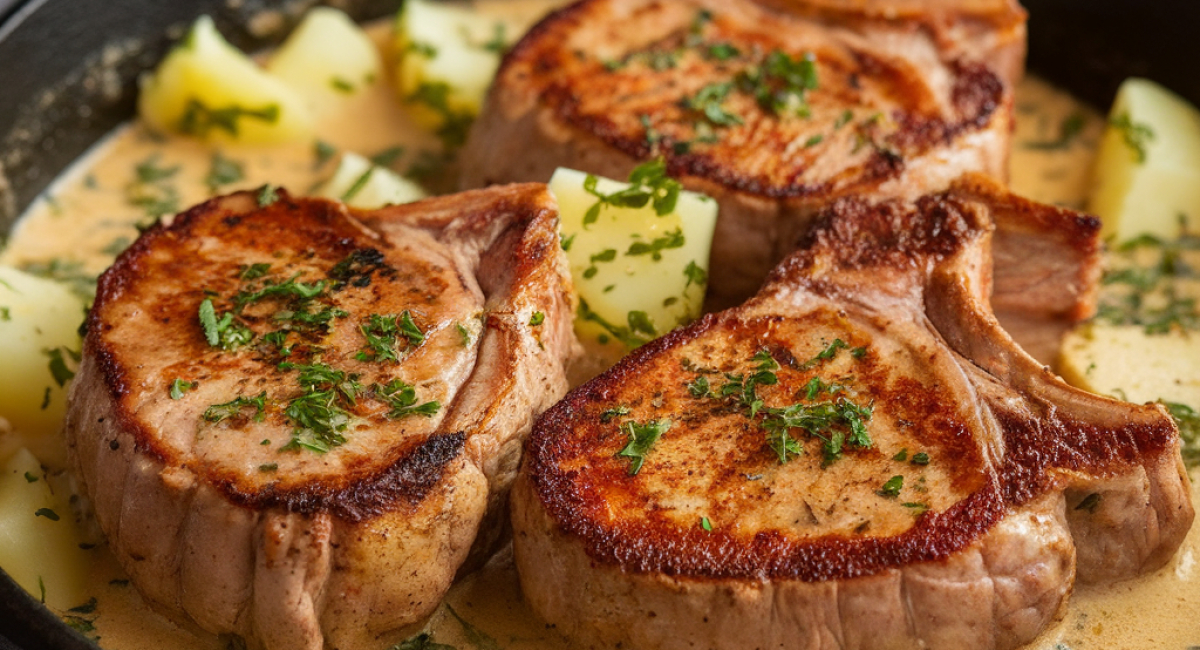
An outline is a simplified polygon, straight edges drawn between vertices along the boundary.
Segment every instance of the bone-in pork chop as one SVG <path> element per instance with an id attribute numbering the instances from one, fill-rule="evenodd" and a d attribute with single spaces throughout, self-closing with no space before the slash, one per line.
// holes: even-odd
<path id="1" fill-rule="evenodd" d="M 269 189 L 214 199 L 146 232 L 103 276 L 87 325 L 83 359 L 72 393 L 65 434 L 77 469 L 114 553 L 148 602 L 183 624 L 244 638 L 250 646 L 275 649 L 380 648 L 387 633 L 431 613 L 470 552 L 482 525 L 507 518 L 502 510 L 532 418 L 566 392 L 562 362 L 573 350 L 571 285 L 557 237 L 557 207 L 543 185 L 499 187 L 369 212 L 350 211 L 336 202 L 292 198 Z"/>
<path id="2" fill-rule="evenodd" d="M 1001 330 L 989 309 L 991 206 L 979 197 L 1001 192 L 979 178 L 912 202 L 842 199 L 825 210 L 801 249 L 779 265 L 758 295 L 740 307 L 711 315 L 645 346 L 547 411 L 536 424 L 513 492 L 514 550 L 524 592 L 534 611 L 586 648 L 766 649 L 1013 648 L 1028 642 L 1056 618 L 1076 579 L 1106 583 L 1155 569 L 1170 559 L 1192 522 L 1193 510 L 1174 423 L 1158 405 L 1132 405 L 1074 390 L 1027 355 Z"/>
<path id="3" fill-rule="evenodd" d="M 462 155 L 462 188 L 514 181 L 546 181 L 558 165 L 622 179 L 640 161 L 662 155 L 672 177 L 717 199 L 721 208 L 711 255 L 709 304 L 728 307 L 754 294 L 773 265 L 791 250 L 817 209 L 838 196 L 913 197 L 942 188 L 963 172 L 976 171 L 1004 179 L 1011 132 L 1012 81 L 1019 75 L 1024 53 L 1024 14 L 1014 2 L 936 3 L 921 11 L 915 2 L 764 0 L 586 0 L 559 11 L 535 26 L 505 57 Z"/>

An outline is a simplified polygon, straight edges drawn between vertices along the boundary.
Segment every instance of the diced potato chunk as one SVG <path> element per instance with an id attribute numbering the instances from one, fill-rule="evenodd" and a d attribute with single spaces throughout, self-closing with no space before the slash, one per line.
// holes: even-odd
<path id="1" fill-rule="evenodd" d="M 375 209 L 386 205 L 406 203 L 426 197 L 426 193 L 418 184 L 397 174 L 389 169 L 375 165 L 361 156 L 351 152 L 341 154 L 340 161 L 332 177 L 317 190 L 316 195 L 342 201 L 353 207 L 365 209 Z"/>
<path id="2" fill-rule="evenodd" d="M 430 0 L 406 0 L 397 18 L 396 42 L 399 59 L 398 80 L 401 96 L 411 108 L 415 119 L 426 128 L 439 132 L 450 145 L 460 143 L 472 118 L 478 114 L 488 87 L 498 66 L 500 55 L 505 46 L 503 22 L 474 12 L 464 5 Z"/>
<path id="3" fill-rule="evenodd" d="M 1200 338 L 1196 332 L 1173 331 L 1166 334 L 1148 335 L 1141 326 L 1090 323 L 1069 334 L 1064 341 L 1059 371 L 1068 382 L 1089 391 L 1118 397 L 1130 402 L 1141 403 L 1160 400 L 1200 406 Z"/>
<path id="4" fill-rule="evenodd" d="M 202 15 L 192 27 L 187 37 L 168 54 L 153 73 L 142 77 L 138 106 L 140 116 L 154 129 L 193 135 L 211 142 L 258 144 L 274 144 L 307 140 L 313 137 L 313 117 L 303 97 L 283 82 L 260 69 L 246 55 L 229 44 L 217 31 L 210 18 Z"/>
<path id="5" fill-rule="evenodd" d="M 659 217 L 652 205 L 629 207 L 602 206 L 594 223 L 584 224 L 589 212 L 599 200 L 585 189 L 588 174 L 559 167 L 548 185 L 559 201 L 562 238 L 581 303 L 575 331 L 586 344 L 606 346 L 610 355 L 619 355 L 700 316 L 707 280 L 708 260 L 717 213 L 717 202 L 703 195 L 682 190 L 673 211 Z M 630 184 L 597 177 L 594 191 L 606 195 L 628 188 Z"/>
<path id="6" fill-rule="evenodd" d="M 56 434 L 65 410 L 67 389 L 57 381 L 67 379 L 60 369 L 57 379 L 52 371 L 52 358 L 47 351 L 55 351 L 67 370 L 73 365 L 72 353 L 77 354 L 80 348 L 78 328 L 83 319 L 84 306 L 81 300 L 65 286 L 53 281 L 33 276 L 10 267 L 0 267 L 0 394 L 0 415 L 28 440 Z"/>
<path id="7" fill-rule="evenodd" d="M 1144 79 L 1130 78 L 1122 84 L 1110 113 L 1109 124 L 1100 146 L 1094 172 L 1094 187 L 1088 208 L 1103 220 L 1102 236 L 1124 241 L 1146 232 L 1166 239 L 1179 236 L 1179 217 L 1186 214 L 1192 229 L 1200 228 L 1200 111 L 1175 94 L 1155 83 Z"/>
<path id="8" fill-rule="evenodd" d="M 266 71 L 280 79 L 304 97 L 314 114 L 318 115 L 343 105 L 348 98 L 361 94 L 362 90 L 378 81 L 381 70 L 379 53 L 369 36 L 343 12 L 329 7 L 316 7 L 308 11 L 303 20 L 270 59 L 266 65 Z"/>
<path id="9" fill-rule="evenodd" d="M 23 588 L 40 599 L 44 591 L 45 603 L 61 611 L 83 604 L 86 600 L 87 553 L 79 548 L 82 539 L 64 490 L 52 491 L 37 458 L 26 449 L 20 449 L 0 466 L 0 566 Z"/>

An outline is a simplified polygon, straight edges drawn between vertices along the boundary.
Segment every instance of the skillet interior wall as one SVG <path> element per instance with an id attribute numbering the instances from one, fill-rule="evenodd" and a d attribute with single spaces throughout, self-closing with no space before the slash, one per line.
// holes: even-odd
<path id="1" fill-rule="evenodd" d="M 212 14 L 221 32 L 236 45 L 250 51 L 277 42 L 312 0 L 193 0 L 187 3 L 119 0 L 0 0 L 0 183 L 0 241 L 6 236 L 16 218 L 71 161 L 134 112 L 137 73 L 153 66 L 197 14 Z M 1193 0 L 1100 0 L 1084 3 L 1077 0 L 1023 0 L 1029 12 L 1029 68 L 1105 110 L 1122 78 L 1132 75 L 1151 77 L 1200 104 L 1200 81 L 1193 64 L 1200 54 L 1193 32 L 1200 23 L 1200 3 Z M 91 643 L 58 620 L 0 571 L 0 650 L 12 648 L 5 637 L 23 648 L 95 649 Z M 388 15 L 397 9 L 401 0 L 343 0 L 330 3 L 363 20 Z M 263 20 L 270 13 L 278 19 Z"/>
<path id="2" fill-rule="evenodd" d="M 69 164 L 106 133 L 135 113 L 137 73 L 152 67 L 196 16 L 205 13 L 213 16 L 219 30 L 235 45 L 249 52 L 277 43 L 316 0 L 195 0 L 188 2 L 159 2 L 128 0 L 27 0 L 16 4 L 0 27 L 0 239 L 6 236 L 20 212 Z M 394 14 L 401 0 L 343 0 L 327 3 L 342 9 L 360 21 Z"/>

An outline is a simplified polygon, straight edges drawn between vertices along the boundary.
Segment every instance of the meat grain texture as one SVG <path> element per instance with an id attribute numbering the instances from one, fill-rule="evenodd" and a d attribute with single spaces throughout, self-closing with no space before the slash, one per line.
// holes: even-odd
<path id="1" fill-rule="evenodd" d="M 114 554 L 149 603 L 183 625 L 241 637 L 257 649 L 384 648 L 397 630 L 432 613 L 461 565 L 491 550 L 506 517 L 507 494 L 533 417 L 566 392 L 563 363 L 573 352 L 571 283 L 557 238 L 557 207 L 542 185 L 515 185 L 363 212 L 328 201 L 280 197 L 264 208 L 250 192 L 214 199 L 146 232 L 101 278 L 66 423 L 66 436 L 76 469 Z M 204 300 L 210 300 L 216 317 L 205 326 Z M 391 337 L 371 316 L 384 316 L 393 326 Z"/>
<path id="2" fill-rule="evenodd" d="M 773 265 L 791 251 L 819 208 L 840 196 L 914 197 L 943 188 L 964 172 L 979 172 L 1004 180 L 1011 133 L 1012 90 L 1024 63 L 1024 13 L 1015 2 L 1003 0 L 922 3 L 870 0 L 680 0 L 586 0 L 554 13 L 532 29 L 505 57 L 462 155 L 462 188 L 514 181 L 546 181 L 559 165 L 622 180 L 638 162 L 662 155 L 672 176 L 719 201 L 720 211 L 711 256 L 709 307 L 729 307 L 754 294 Z"/>
<path id="3" fill-rule="evenodd" d="M 524 592 L 534 611 L 585 648 L 799 650 L 1016 648 L 1032 640 L 1060 614 L 1076 579 L 1104 584 L 1153 571 L 1171 558 L 1192 523 L 1193 508 L 1174 423 L 1161 406 L 1128 404 L 1073 389 L 1023 351 L 994 319 L 987 297 L 1015 279 L 992 273 L 991 248 L 1004 222 L 1068 231 L 1094 262 L 1097 219 L 1017 200 L 980 176 L 913 201 L 838 200 L 823 212 L 801 248 L 776 268 L 758 295 L 737 308 L 709 315 L 640 349 L 603 375 L 578 388 L 537 421 L 513 494 L 514 550 Z M 651 424 L 662 433 L 635 467 L 629 444 Z M 1073 307 L 1089 310 L 1084 296 Z"/>

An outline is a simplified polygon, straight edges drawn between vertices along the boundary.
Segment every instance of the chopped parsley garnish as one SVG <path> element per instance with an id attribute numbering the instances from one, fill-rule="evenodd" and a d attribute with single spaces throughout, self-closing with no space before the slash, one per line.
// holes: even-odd
<path id="1" fill-rule="evenodd" d="M 25 472 L 24 477 L 28 483 L 33 483 L 39 480 L 37 476 L 29 472 Z"/>
<path id="2" fill-rule="evenodd" d="M 883 485 L 876 493 L 882 496 L 892 498 L 898 497 L 900 492 L 903 487 L 904 479 L 903 475 L 895 475 L 886 481 Z"/>
<path id="3" fill-rule="evenodd" d="M 159 165 L 159 154 L 154 154 L 145 160 L 139 163 L 135 167 L 135 171 L 137 182 L 144 183 L 154 183 L 169 179 L 175 176 L 181 169 L 181 165 L 176 165 L 169 167 L 164 167 Z"/>
<path id="4" fill-rule="evenodd" d="M 708 517 L 701 517 L 700 522 L 700 527 L 707 532 L 711 532 L 713 529 L 711 522 Z"/>
<path id="5" fill-rule="evenodd" d="M 1126 111 L 1110 118 L 1109 125 L 1119 131 L 1125 144 L 1132 152 L 1137 163 L 1145 163 L 1147 155 L 1147 143 L 1155 138 L 1155 134 L 1149 125 L 1138 123 L 1134 123 Z"/>
<path id="6" fill-rule="evenodd" d="M 172 382 L 169 389 L 169 395 L 172 400 L 177 400 L 182 399 L 184 393 L 192 389 L 196 386 L 196 382 L 187 381 L 176 377 Z"/>
<path id="7" fill-rule="evenodd" d="M 321 167 L 337 153 L 337 149 L 333 145 L 321 140 L 316 140 L 313 148 L 314 156 L 314 167 Z"/>
<path id="8" fill-rule="evenodd" d="M 657 216 L 664 216 L 674 211 L 682 187 L 679 182 L 668 176 L 665 160 L 661 157 L 641 164 L 634 168 L 628 177 L 629 187 L 609 194 L 600 193 L 596 188 L 599 179 L 592 174 L 587 175 L 584 182 L 584 190 L 598 199 L 586 212 L 582 224 L 585 228 L 598 220 L 602 208 L 607 205 L 616 208 L 641 208 L 650 203 Z"/>
<path id="9" fill-rule="evenodd" d="M 60 521 L 60 516 L 53 510 L 49 508 L 40 508 L 34 512 L 35 516 L 45 517 L 51 521 Z"/>
<path id="10" fill-rule="evenodd" d="M 254 336 L 253 331 L 235 319 L 234 313 L 226 312 L 218 318 L 211 298 L 205 298 L 200 305 L 198 313 L 199 320 L 209 346 L 215 347 L 219 346 L 226 350 L 231 351 L 248 344 L 252 341 Z"/>
<path id="11" fill-rule="evenodd" d="M 1068 148 L 1080 135 L 1086 125 L 1086 118 L 1082 112 L 1074 112 L 1063 119 L 1059 126 L 1059 134 L 1056 139 L 1045 141 L 1033 141 L 1022 144 L 1026 148 L 1040 150 L 1056 150 Z"/>
<path id="12" fill-rule="evenodd" d="M 430 43 L 419 41 L 409 41 L 405 48 L 405 53 L 413 53 L 431 59 L 436 57 L 438 53 L 436 46 Z"/>
<path id="13" fill-rule="evenodd" d="M 180 197 L 177 189 L 169 182 L 182 168 L 178 165 L 169 167 L 159 166 L 159 154 L 155 154 L 135 166 L 135 179 L 125 187 L 126 200 L 129 204 L 143 210 L 149 218 L 156 219 L 164 215 L 177 212 L 180 208 Z"/>
<path id="14" fill-rule="evenodd" d="M 453 150 L 465 143 L 467 132 L 475 117 L 469 112 L 452 107 L 449 100 L 451 89 L 446 82 L 426 82 L 421 83 L 413 92 L 406 97 L 407 101 L 425 105 L 441 116 L 442 120 L 436 131 L 436 135 L 442 140 L 443 146 L 446 150 Z"/>
<path id="15" fill-rule="evenodd" d="M 730 43 L 723 42 L 709 45 L 704 52 L 705 57 L 711 60 L 726 61 L 738 57 L 741 53 L 739 49 Z"/>
<path id="16" fill-rule="evenodd" d="M 376 399 L 382 401 L 390 406 L 391 410 L 388 414 L 389 419 L 397 419 L 411 415 L 419 415 L 427 417 L 431 417 L 437 413 L 441 406 L 438 401 L 428 401 L 418 404 L 415 388 L 396 378 L 385 385 L 374 384 L 373 389 Z"/>
<path id="17" fill-rule="evenodd" d="M 832 360 L 840 349 L 848 349 L 849 346 L 840 338 L 836 339 L 815 356 L 800 366 L 801 369 L 806 370 L 814 367 L 825 361 Z"/>
<path id="18" fill-rule="evenodd" d="M 1200 411 L 1184 404 L 1164 401 L 1163 404 L 1177 424 L 1182 444 L 1182 456 L 1185 463 L 1188 467 L 1200 466 Z"/>
<path id="19" fill-rule="evenodd" d="M 270 184 L 266 184 L 257 192 L 256 199 L 258 207 L 263 208 L 270 206 L 279 199 L 278 190 L 276 186 Z"/>
<path id="20" fill-rule="evenodd" d="M 708 271 L 704 270 L 703 266 L 696 264 L 696 260 L 690 260 L 688 266 L 684 266 L 683 275 L 688 277 L 688 283 L 684 284 L 684 291 L 694 283 L 697 287 L 707 287 L 708 283 Z"/>
<path id="21" fill-rule="evenodd" d="M 405 151 L 403 147 L 399 146 L 393 146 L 378 153 L 370 157 L 370 161 L 373 165 L 381 167 L 390 167 Z"/>
<path id="22" fill-rule="evenodd" d="M 371 314 L 366 323 L 360 325 L 360 329 L 367 342 L 368 348 L 358 352 L 356 356 L 357 360 L 383 362 L 400 360 L 396 344 L 402 336 L 406 341 L 405 345 L 419 346 L 425 339 L 424 333 L 416 326 L 409 311 L 405 310 L 400 316 Z"/>
<path id="23" fill-rule="evenodd" d="M 30 274 L 55 280 L 66 284 L 72 292 L 90 304 L 95 295 L 97 277 L 85 271 L 82 263 L 78 261 L 60 258 L 52 258 L 45 261 L 33 261 L 22 263 L 20 269 Z"/>
<path id="24" fill-rule="evenodd" d="M 930 458 L 928 454 L 924 452 L 918 452 L 913 455 L 911 460 L 911 464 L 916 465 L 928 465 L 930 461 Z"/>
<path id="25" fill-rule="evenodd" d="M 213 405 L 208 407 L 203 414 L 203 419 L 208 422 L 217 423 L 230 418 L 244 416 L 243 409 L 252 408 L 254 412 L 249 417 L 256 421 L 262 421 L 266 403 L 266 392 L 264 391 L 255 397 L 240 396 L 228 402 Z"/>
<path id="26" fill-rule="evenodd" d="M 265 276 L 270 271 L 271 263 L 255 263 L 248 265 L 241 265 L 238 278 L 242 280 L 251 280 L 258 279 Z"/>
<path id="27" fill-rule="evenodd" d="M 498 54 L 502 54 L 506 52 L 509 46 L 506 36 L 506 27 L 504 23 L 496 21 L 493 25 L 493 30 L 492 35 L 488 41 L 478 45 L 480 49 Z"/>
<path id="28" fill-rule="evenodd" d="M 714 82 L 704 86 L 692 96 L 684 99 L 682 103 L 684 107 L 696 113 L 701 118 L 711 125 L 724 127 L 740 125 L 744 123 L 741 117 L 726 110 L 723 106 L 724 101 L 734 87 L 733 82 Z"/>
<path id="29" fill-rule="evenodd" d="M 631 409 L 627 406 L 618 406 L 606 410 L 601 413 L 600 420 L 603 423 L 607 423 L 616 418 L 630 413 Z"/>
<path id="30" fill-rule="evenodd" d="M 635 256 L 650 255 L 654 261 L 660 261 L 662 257 L 662 251 L 670 249 L 682 248 L 685 244 L 685 239 L 681 228 L 677 228 L 649 242 L 638 241 L 632 242 L 625 254 L 627 256 Z"/>
<path id="31" fill-rule="evenodd" d="M 1200 250 L 1200 235 L 1185 230 L 1186 222 L 1181 215 L 1181 230 L 1179 238 L 1167 241 L 1150 235 L 1143 235 L 1123 243 L 1112 250 L 1110 257 L 1112 266 L 1103 273 L 1102 284 L 1112 288 L 1102 292 L 1096 320 L 1115 325 L 1141 325 L 1148 334 L 1165 334 L 1174 330 L 1200 331 L 1200 307 L 1194 297 L 1182 294 L 1177 287 L 1179 279 L 1200 279 L 1200 270 L 1189 264 L 1185 255 L 1189 252 Z"/>
<path id="32" fill-rule="evenodd" d="M 50 349 L 43 349 L 43 353 L 49 358 L 48 367 L 52 377 L 59 387 L 63 387 L 68 382 L 75 377 L 75 371 L 67 364 L 66 359 L 68 357 L 77 363 L 81 360 L 81 353 L 68 348 L 59 346 L 61 347 Z"/>
<path id="33" fill-rule="evenodd" d="M 455 326 L 460 338 L 461 346 L 466 347 L 471 344 L 472 338 L 471 332 L 461 323 L 456 323 Z"/>
<path id="34" fill-rule="evenodd" d="M 643 425 L 633 421 L 626 422 L 622 428 L 628 433 L 629 441 L 617 454 L 617 456 L 630 458 L 631 460 L 628 470 L 629 475 L 636 475 L 642 467 L 646 456 L 652 447 L 664 433 L 670 429 L 672 422 L 667 419 L 647 422 Z"/>
<path id="35" fill-rule="evenodd" d="M 248 108 L 235 104 L 216 108 L 212 108 L 195 98 L 190 98 L 178 127 L 182 133 L 204 137 L 213 129 L 223 131 L 235 138 L 239 135 L 239 124 L 242 119 L 256 120 L 268 124 L 274 124 L 279 120 L 280 107 L 273 103 L 258 107 Z"/>
<path id="36" fill-rule="evenodd" d="M 362 248 L 354 251 L 344 259 L 335 264 L 328 272 L 327 276 L 334 281 L 331 290 L 340 291 L 347 286 L 360 287 L 365 287 L 370 285 L 374 274 L 394 271 L 386 263 L 383 254 L 375 248 Z"/>
<path id="37" fill-rule="evenodd" d="M 632 311 L 627 314 L 627 325 L 623 326 L 614 324 L 590 309 L 586 301 L 581 298 L 577 312 L 577 318 L 582 320 L 597 323 L 606 333 L 606 337 L 612 337 L 631 349 L 637 348 L 653 339 L 655 329 L 644 311 Z M 604 338 L 600 343 L 606 343 L 608 339 Z"/>
<path id="38" fill-rule="evenodd" d="M 367 185 L 375 170 L 375 166 L 369 166 L 362 174 L 361 173 L 338 199 L 343 202 L 349 202 Z"/>
<path id="39" fill-rule="evenodd" d="M 749 68 L 738 75 L 737 82 L 740 89 L 754 96 L 760 106 L 779 115 L 793 114 L 803 117 L 809 117 L 809 109 L 806 96 L 807 91 L 818 89 L 818 81 L 814 55 L 808 52 L 797 59 L 778 49 L 768 53 L 761 65 Z"/>
<path id="40" fill-rule="evenodd" d="M 529 321 L 529 326 L 539 326 L 544 322 L 545 318 L 545 314 L 540 311 L 535 311 L 532 315 Z"/>
<path id="41" fill-rule="evenodd" d="M 740 374 L 726 373 L 723 384 L 715 385 L 704 375 L 699 376 L 686 386 L 691 397 L 722 401 L 739 408 L 748 419 L 758 422 L 761 429 L 766 432 L 768 445 L 782 464 L 803 452 L 800 439 L 792 435 L 795 430 L 804 431 L 808 436 L 822 441 L 824 463 L 829 464 L 839 459 L 847 448 L 867 449 L 873 445 L 866 426 L 872 415 L 872 407 L 860 405 L 849 398 L 843 386 L 812 377 L 796 397 L 802 401 L 782 407 L 769 407 L 758 393 L 758 387 L 779 384 L 778 372 L 780 365 L 767 349 L 760 349 L 753 358 L 754 372 Z M 837 351 L 848 346 L 838 338 L 839 345 L 830 345 L 807 364 L 800 366 L 801 371 L 810 369 L 822 361 L 833 358 Z M 815 401 L 823 395 L 826 399 Z"/>
<path id="42" fill-rule="evenodd" d="M 217 193 L 221 186 L 238 182 L 244 180 L 244 170 L 241 162 L 225 157 L 218 151 L 213 153 L 208 174 L 205 178 L 205 182 L 211 193 Z"/>

